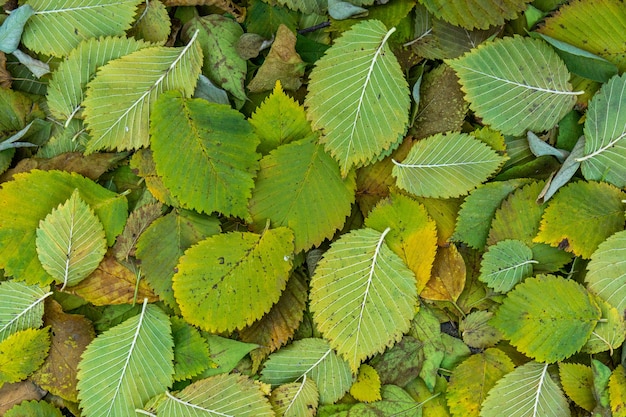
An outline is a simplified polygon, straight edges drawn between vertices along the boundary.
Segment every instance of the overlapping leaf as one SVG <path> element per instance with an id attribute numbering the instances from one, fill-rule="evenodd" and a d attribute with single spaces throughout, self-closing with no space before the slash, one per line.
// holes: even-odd
<path id="1" fill-rule="evenodd" d="M 60 2 L 52 0 L 29 0 L 28 4 L 35 10 L 35 14 L 26 25 L 22 40 L 25 46 L 31 50 L 47 55 L 58 56 L 65 56 L 83 40 L 103 36 L 121 36 L 129 28 L 135 14 L 136 7 L 142 0 L 65 0 Z"/>
<path id="2" fill-rule="evenodd" d="M 488 179 L 506 159 L 498 154 L 489 146 L 467 134 L 461 133 L 451 133 L 447 135 L 437 134 L 414 144 L 407 157 L 401 162 L 394 161 L 393 175 L 396 177 L 398 186 L 418 196 L 441 198 L 457 197 L 466 194 L 472 189 Z"/>
<path id="3" fill-rule="evenodd" d="M 622 345 L 626 337 L 626 321 L 623 314 L 616 308 L 598 296 L 594 296 L 594 300 L 601 310 L 602 316 L 583 348 L 583 352 L 594 354 L 607 351 L 611 354 Z"/>
<path id="4" fill-rule="evenodd" d="M 559 363 L 559 375 L 561 383 L 566 394 L 580 407 L 588 411 L 592 411 L 596 403 L 593 394 L 593 374 L 592 370 L 589 366 L 577 363 Z"/>
<path id="5" fill-rule="evenodd" d="M 581 163 L 582 174 L 589 180 L 606 181 L 620 188 L 626 187 L 626 104 L 626 74 L 612 78 L 590 101 L 584 128 L 585 138 L 584 155 L 576 160 Z"/>
<path id="6" fill-rule="evenodd" d="M 316 415 L 319 399 L 319 395 L 316 384 L 311 379 L 307 379 L 306 374 L 300 382 L 296 382 L 282 385 L 271 392 L 270 400 L 276 415 L 287 417 L 312 417 Z"/>
<path id="7" fill-rule="evenodd" d="M 458 75 L 471 109 L 488 124 L 506 134 L 519 136 L 527 130 L 540 131 L 552 128 L 575 105 L 577 92 L 572 92 L 567 69 L 556 53 L 542 41 L 517 36 L 497 40 L 493 42 L 482 44 L 462 57 L 448 62 Z"/>
<path id="8" fill-rule="evenodd" d="M 88 84 L 84 106 L 85 121 L 91 137 L 87 145 L 87 153 L 107 149 L 127 150 L 149 146 L 149 124 L 151 107 L 162 92 L 170 90 L 181 90 L 186 97 L 192 94 L 201 69 L 202 52 L 196 38 L 192 38 L 186 46 L 174 48 L 166 47 L 154 47 L 142 49 L 112 61 L 101 67 L 93 81 Z M 128 74 L 133 74 L 133 83 L 128 82 Z"/>
<path id="9" fill-rule="evenodd" d="M 44 307 L 43 300 L 53 293 L 44 291 L 41 287 L 34 285 L 28 285 L 24 283 L 15 281 L 8 281 L 4 282 L 0 282 L 0 299 L 2 299 L 2 303 L 0 303 L 0 342 L 13 333 L 30 328 L 39 328 L 42 324 L 42 318 L 44 311 Z"/>
<path id="10" fill-rule="evenodd" d="M 151 145 L 157 173 L 161 176 L 164 184 L 184 207 L 209 214 L 213 212 L 247 218 L 247 203 L 254 185 L 253 179 L 258 166 L 256 148 L 259 142 L 251 127 L 241 114 L 227 106 L 208 102 L 202 99 L 185 99 L 177 90 L 163 94 L 155 103 L 151 121 Z M 193 175 L 188 174 L 193 166 Z"/>
<path id="11" fill-rule="evenodd" d="M 22 417 L 26 416 L 33 417 L 63 417 L 60 409 L 45 401 L 37 401 L 33 400 L 31 401 L 22 401 L 20 404 L 13 407 L 4 414 L 4 417 Z"/>
<path id="12" fill-rule="evenodd" d="M 80 405 L 86 416 L 91 417 L 119 415 L 133 415 L 135 408 L 141 408 L 148 399 L 164 391 L 172 383 L 173 367 L 173 345 L 169 318 L 157 306 L 148 305 L 145 301 L 140 314 L 131 318 L 99 335 L 86 349 L 79 364 L 78 383 Z"/>
<path id="13" fill-rule="evenodd" d="M 6 383 L 13 383 L 23 380 L 41 366 L 48 354 L 50 347 L 50 335 L 49 328 L 37 329 L 30 328 L 18 331 L 0 342 L 0 387 Z"/>
<path id="14" fill-rule="evenodd" d="M 322 130 L 321 142 L 329 153 L 339 162 L 344 177 L 353 166 L 361 166 L 390 153 L 397 145 L 406 128 L 410 101 L 408 87 L 394 54 L 387 49 L 386 43 L 393 30 L 388 31 L 380 21 L 372 20 L 359 23 L 343 34 L 317 63 L 310 76 L 309 93 L 306 98 L 307 115 L 314 130 Z"/>
<path id="15" fill-rule="evenodd" d="M 626 310 L 626 230 L 616 233 L 600 244 L 592 256 L 587 268 L 588 272 L 585 278 L 589 291 L 594 293 L 620 311 Z"/>
<path id="16" fill-rule="evenodd" d="M 417 294 L 414 274 L 383 241 L 389 229 L 382 233 L 370 229 L 359 229 L 346 234 L 332 244 L 331 248 L 318 263 L 311 284 L 310 307 L 319 330 L 330 343 L 350 364 L 352 371 L 356 372 L 361 362 L 368 357 L 385 349 L 400 339 L 403 333 L 407 331 L 416 306 Z"/>
<path id="17" fill-rule="evenodd" d="M 479 279 L 495 290 L 501 292 L 506 292 L 510 290 L 523 279 L 533 274 L 532 264 L 538 263 L 532 259 L 532 250 L 522 242 L 518 240 L 505 240 L 499 242 L 495 245 L 489 247 L 481 262 L 481 272 Z"/>
<path id="18" fill-rule="evenodd" d="M 617 366 L 613 372 L 609 380 L 608 389 L 610 396 L 610 405 L 614 417 L 624 417 L 626 414 L 626 368 L 622 366 Z"/>
<path id="19" fill-rule="evenodd" d="M 437 17 L 445 20 L 455 25 L 470 29 L 477 28 L 486 29 L 490 26 L 502 25 L 505 20 L 511 20 L 516 18 L 519 13 L 525 10 L 527 4 L 531 0 L 506 0 L 502 1 L 494 0 L 455 0 L 451 1 L 439 0 L 424 0 L 420 2 L 432 13 Z"/>
<path id="20" fill-rule="evenodd" d="M 171 324 L 172 334 L 174 345 L 174 374 L 173 379 L 176 381 L 188 379 L 198 374 L 206 369 L 212 362 L 210 358 L 209 347 L 205 339 L 202 337 L 197 329 L 178 317 L 171 317 Z"/>

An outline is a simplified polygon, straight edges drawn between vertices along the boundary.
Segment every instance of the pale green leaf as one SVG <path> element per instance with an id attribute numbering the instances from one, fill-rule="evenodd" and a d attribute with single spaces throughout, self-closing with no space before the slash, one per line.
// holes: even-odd
<path id="1" fill-rule="evenodd" d="M 316 325 L 330 343 L 350 364 L 352 371 L 356 372 L 363 360 L 391 346 L 400 339 L 409 328 L 417 304 L 417 292 L 414 274 L 383 241 L 390 228 L 381 233 L 372 229 L 359 229 L 344 235 L 334 242 L 324 256 L 318 263 L 311 282 L 310 306 Z"/>
<path id="2" fill-rule="evenodd" d="M 250 125 L 240 113 L 227 106 L 208 102 L 202 99 L 185 99 L 178 91 L 171 91 L 162 95 L 155 103 L 151 118 L 151 145 L 157 173 L 174 196 L 184 207 L 209 214 L 218 212 L 227 216 L 248 217 L 247 206 L 253 186 L 259 155 L 255 152 L 259 141 Z M 190 175 L 190 167 L 193 167 L 193 175 Z M 186 161 L 183 165 L 179 161 Z"/>
<path id="3" fill-rule="evenodd" d="M 321 404 L 330 404 L 336 402 L 347 392 L 351 385 L 353 380 L 350 369 L 349 364 L 337 355 L 325 340 L 309 338 L 297 341 L 271 355 L 265 364 L 261 374 L 261 381 L 276 386 L 301 380 L 306 376 L 310 377 L 316 384 L 319 390 Z"/>
<path id="4" fill-rule="evenodd" d="M 567 400 L 559 387 L 552 378 L 548 370 L 548 364 L 542 364 L 534 362 L 530 362 L 517 368 L 512 372 L 506 375 L 496 383 L 495 387 L 489 391 L 488 398 L 484 401 L 480 416 L 483 417 L 570 417 L 570 412 Z"/>
<path id="5" fill-rule="evenodd" d="M 347 19 L 352 18 L 364 17 L 368 15 L 368 10 L 364 8 L 356 6 L 348 2 L 343 1 L 339 0 L 328 0 L 328 13 L 330 17 L 336 20 L 343 20 Z"/>
<path id="6" fill-rule="evenodd" d="M 0 388 L 5 383 L 13 383 L 24 379 L 30 374 L 39 368 L 43 363 L 48 354 L 50 346 L 50 336 L 49 327 L 41 329 L 30 329 L 21 330 L 9 336 L 0 343 Z"/>
<path id="7" fill-rule="evenodd" d="M 388 31 L 383 24 L 376 20 L 368 20 L 355 25 L 333 44 L 324 57 L 319 60 L 311 73 L 305 105 L 314 130 L 321 130 L 323 135 L 320 141 L 331 155 L 339 162 L 344 177 L 353 166 L 362 166 L 389 154 L 398 144 L 407 127 L 410 102 L 410 90 L 394 54 L 385 46 L 394 29 Z"/>
<path id="8" fill-rule="evenodd" d="M 4 414 L 4 417 L 63 417 L 61 411 L 50 403 L 43 400 L 39 401 L 33 401 L 22 401 L 20 404 L 13 407 Z"/>
<path id="9" fill-rule="evenodd" d="M 317 387 L 315 383 L 304 375 L 301 381 L 282 385 L 271 392 L 270 401 L 277 416 L 292 417 L 313 417 L 316 413 L 319 401 L 319 395 Z"/>
<path id="10" fill-rule="evenodd" d="M 209 237 L 187 250 L 181 258 L 177 267 L 178 271 L 173 278 L 173 288 L 175 296 L 185 320 L 205 330 L 216 332 L 240 329 L 263 316 L 279 298 L 286 285 L 292 266 L 293 234 L 289 229 L 283 227 L 264 231 L 261 235 L 245 232 L 234 232 Z"/>
<path id="11" fill-rule="evenodd" d="M 591 295 L 578 282 L 550 275 L 540 275 L 534 278 L 529 278 L 508 293 L 491 322 L 519 351 L 538 361 L 551 363 L 565 359 L 581 349 L 590 336 L 601 316 L 601 312 Z"/>
<path id="12" fill-rule="evenodd" d="M 146 1 L 137 8 L 136 20 L 127 35 L 150 42 L 161 44 L 166 44 L 172 29 L 172 20 L 169 15 L 169 11 L 166 6 L 162 1 Z"/>
<path id="13" fill-rule="evenodd" d="M 592 370 L 589 366 L 577 363 L 559 363 L 559 378 L 565 392 L 578 406 L 588 411 L 592 411 L 596 404 L 593 394 L 593 374 Z"/>
<path id="14" fill-rule="evenodd" d="M 553 156 L 562 164 L 569 153 L 569 152 L 556 148 L 552 146 L 545 141 L 540 138 L 532 131 L 527 131 L 527 139 L 529 144 L 529 148 L 533 154 L 537 157 L 546 156 L 544 155 Z"/>
<path id="15" fill-rule="evenodd" d="M 261 160 L 261 166 L 249 205 L 249 210 L 257 230 L 262 230 L 269 218 L 273 227 L 284 226 L 293 230 L 295 237 L 295 253 L 309 249 L 313 246 L 318 246 L 324 239 L 329 238 L 342 226 L 350 213 L 356 187 L 354 174 L 342 179 L 337 162 L 326 153 L 321 145 L 317 145 L 309 138 L 278 147 Z"/>
<path id="16" fill-rule="evenodd" d="M 135 409 L 142 407 L 147 400 L 163 391 L 172 384 L 173 364 L 173 345 L 169 317 L 156 306 L 148 305 L 145 300 L 140 314 L 133 317 L 99 335 L 87 347 L 78 366 L 78 397 L 85 415 L 91 417 L 132 415 Z"/>
<path id="17" fill-rule="evenodd" d="M 537 203 L 545 203 L 563 186 L 574 176 L 580 166 L 580 162 L 576 160 L 583 155 L 584 143 L 584 136 L 581 136 L 576 143 L 570 154 L 564 162 L 559 170 L 547 183 L 537 199 Z"/>
<path id="18" fill-rule="evenodd" d="M 437 134 L 419 141 L 414 144 L 406 158 L 401 162 L 394 161 L 393 173 L 399 187 L 417 196 L 441 198 L 457 197 L 465 194 L 488 179 L 504 162 L 506 158 L 497 154 L 492 148 L 470 135 L 462 133 L 451 133 L 447 135 Z"/>
<path id="19" fill-rule="evenodd" d="M 544 41 L 516 36 L 512 38 L 499 39 L 493 42 L 482 44 L 462 57 L 447 63 L 456 71 L 471 108 L 485 123 L 506 134 L 518 136 L 527 130 L 540 131 L 551 129 L 570 110 L 576 101 L 576 95 L 581 92 L 572 92 L 567 69 L 556 53 Z"/>
<path id="20" fill-rule="evenodd" d="M 51 212 L 45 219 L 41 220 L 36 233 L 36 243 L 38 257 L 43 267 L 57 282 L 62 283 L 63 287 L 76 285 L 95 270 L 104 257 L 107 247 L 107 241 L 102 224 L 89 205 L 82 200 L 79 193 L 76 189 L 69 199 Z"/>
<path id="21" fill-rule="evenodd" d="M 87 145 L 87 153 L 102 150 L 129 150 L 148 146 L 150 113 L 154 103 L 162 92 L 170 90 L 179 90 L 186 96 L 192 96 L 200 71 L 202 59 L 202 52 L 196 38 L 192 38 L 186 46 L 173 48 L 167 47 L 155 47 L 145 48 L 111 61 L 99 68 L 95 78 L 88 83 L 84 103 L 84 117 L 91 138 Z M 133 75 L 133 82 L 128 81 L 129 74 Z"/>
<path id="22" fill-rule="evenodd" d="M 104 227 L 108 245 L 112 244 L 122 229 L 127 216 L 127 204 L 126 199 L 77 174 L 58 171 L 40 171 L 34 170 L 27 173 L 15 175 L 13 181 L 5 182 L 0 190 L 0 248 L 0 267 L 5 269 L 6 274 L 24 280 L 29 283 L 49 284 L 53 279 L 43 268 L 37 258 L 36 239 L 36 231 L 39 226 L 39 221 L 45 218 L 54 208 L 68 200 L 75 189 L 79 190 L 82 199 L 92 208 Z"/>
<path id="23" fill-rule="evenodd" d="M 64 121 L 70 119 L 79 111 L 84 98 L 85 85 L 90 81 L 96 73 L 97 68 L 112 60 L 129 54 L 143 48 L 150 46 L 148 43 L 124 37 L 105 37 L 103 38 L 90 38 L 81 42 L 59 65 L 52 75 L 48 85 L 47 96 L 47 103 L 52 114 L 58 119 Z"/>
<path id="24" fill-rule="evenodd" d="M 319 14 L 323 13 L 327 7 L 327 0 L 276 0 L 276 4 L 277 3 L 290 9 L 300 11 L 306 14 L 314 13 Z M 270 3 L 269 1 L 265 0 L 266 2 Z"/>
<path id="25" fill-rule="evenodd" d="M 142 0 L 66 0 L 62 1 L 48 0 L 28 0 L 28 4 L 35 10 L 35 14 L 29 21 L 24 30 L 22 41 L 27 48 L 33 51 L 54 56 L 65 56 L 83 40 L 103 36 L 121 36 L 129 28 L 134 18 L 136 7 Z"/>
<path id="26" fill-rule="evenodd" d="M 422 350 L 424 357 L 419 375 L 431 392 L 434 389 L 441 364 L 445 354 L 445 347 L 442 340 L 442 336 L 441 327 L 439 321 L 430 308 L 425 305 L 422 305 L 412 321 L 410 334 L 418 340 L 422 345 Z"/>
<path id="27" fill-rule="evenodd" d="M 592 99 L 589 103 L 584 127 L 585 145 L 583 156 L 576 160 L 581 163 L 582 173 L 586 179 L 591 180 L 606 181 L 620 188 L 626 187 L 626 104 L 626 75 L 612 77 Z"/>
<path id="28" fill-rule="evenodd" d="M 264 417 L 273 417 L 274 413 L 268 400 L 258 384 L 246 376 L 234 374 L 230 375 L 224 374 L 198 381 L 190 385 L 181 391 L 174 394 L 166 393 L 167 398 L 156 408 L 159 416 L 177 416 L 200 417 L 211 416 Z"/>
<path id="29" fill-rule="evenodd" d="M 470 29 L 477 28 L 486 29 L 490 26 L 502 25 L 507 20 L 512 20 L 516 18 L 520 12 L 524 11 L 530 0 L 421 0 L 420 2 L 433 14 L 438 18 L 445 20 L 455 25 Z"/>
<path id="30" fill-rule="evenodd" d="M 40 286 L 34 285 L 28 285 L 24 283 L 15 281 L 7 281 L 5 282 L 0 282 L 0 299 L 3 301 L 0 304 L 0 341 L 4 340 L 10 335 L 18 331 L 30 328 L 39 328 L 42 324 L 42 317 L 44 313 L 44 305 L 43 301 L 53 293 L 44 291 Z"/>
<path id="31" fill-rule="evenodd" d="M 258 348 L 258 345 L 251 343 L 246 343 L 212 334 L 202 332 L 204 337 L 208 344 L 211 357 L 211 361 L 210 366 L 195 378 L 203 378 L 231 372 L 246 355 L 254 349 Z"/>
<path id="32" fill-rule="evenodd" d="M 2 23 L 0 27 L 0 51 L 7 53 L 13 53 L 18 47 L 22 34 L 24 26 L 30 17 L 34 14 L 34 10 L 30 5 L 26 4 L 19 7 L 11 12 L 11 13 Z"/>
<path id="33" fill-rule="evenodd" d="M 347 405 L 350 410 L 331 415 L 334 417 L 362 417 L 385 416 L 401 416 L 422 417 L 421 404 L 415 401 L 408 393 L 398 386 L 390 385 L 384 385 L 381 391 L 382 400 L 371 403 L 358 403 L 351 406 Z"/>
<path id="34" fill-rule="evenodd" d="M 499 242 L 495 245 L 490 246 L 482 258 L 479 280 L 485 283 L 496 291 L 504 293 L 509 291 L 517 284 L 527 277 L 531 276 L 533 271 L 532 263 L 536 265 L 537 261 L 532 260 L 533 253 L 531 249 L 522 242 L 518 240 L 505 240 Z"/>
<path id="35" fill-rule="evenodd" d="M 589 290 L 622 312 L 626 309 L 626 231 L 620 231 L 611 236 L 599 245 L 597 250 L 592 254 L 591 259 L 587 267 L 588 271 L 585 277 L 585 281 Z"/>
<path id="36" fill-rule="evenodd" d="M 594 300 L 600 308 L 602 316 L 582 350 L 583 352 L 594 354 L 607 351 L 611 354 L 622 345 L 626 337 L 626 321 L 623 314 L 616 308 L 598 296 L 594 296 Z"/>
<path id="37" fill-rule="evenodd" d="M 171 318 L 171 327 L 174 346 L 174 373 L 173 377 L 174 381 L 178 381 L 190 378 L 200 373 L 212 364 L 208 343 L 201 335 L 198 330 L 183 320 L 175 316 Z"/>

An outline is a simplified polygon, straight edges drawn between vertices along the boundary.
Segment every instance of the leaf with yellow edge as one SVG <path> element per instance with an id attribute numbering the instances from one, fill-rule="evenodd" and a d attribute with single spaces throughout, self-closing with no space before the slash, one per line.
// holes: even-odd
<path id="1" fill-rule="evenodd" d="M 626 417 L 626 368 L 622 365 L 618 365 L 612 373 L 609 381 L 608 388 L 610 399 L 610 404 L 613 417 Z"/>
<path id="2" fill-rule="evenodd" d="M 596 404 L 596 401 L 593 394 L 593 373 L 591 367 L 577 363 L 559 363 L 559 375 L 561 383 L 566 394 L 570 398 L 580 407 L 588 411 L 592 411 Z"/>
<path id="3" fill-rule="evenodd" d="M 10 383 L 17 382 L 25 378 L 41 366 L 48 354 L 50 346 L 50 333 L 48 327 L 41 329 L 27 329 L 16 332 L 1 342 L 0 343 L 0 387 L 5 383 Z"/>
<path id="4" fill-rule="evenodd" d="M 624 205 L 621 200 L 626 200 L 626 193 L 608 183 L 578 181 L 563 187 L 550 201 L 543 214 L 540 230 L 534 241 L 562 247 L 565 240 L 565 250 L 588 259 L 601 243 L 614 233 L 624 229 Z"/>
<path id="5" fill-rule="evenodd" d="M 463 290 L 465 285 L 466 275 L 466 267 L 465 262 L 454 244 L 450 243 L 448 247 L 439 247 L 436 254 L 430 278 L 420 295 L 424 299 L 431 300 L 450 301 L 455 302 L 458 298 Z"/>
<path id="6" fill-rule="evenodd" d="M 615 349 L 618 349 L 623 343 L 626 337 L 626 321 L 623 314 L 616 308 L 599 296 L 593 295 L 594 300 L 600 308 L 602 316 L 585 345 L 583 346 L 582 351 L 587 353 L 594 354 L 607 351 L 612 355 Z"/>
<path id="7" fill-rule="evenodd" d="M 394 251 L 415 274 L 418 295 L 423 289 L 431 276 L 431 271 L 437 249 L 437 231 L 435 223 L 429 216 L 424 206 L 409 197 L 399 194 L 392 194 L 389 198 L 380 202 L 370 213 L 365 222 L 365 226 L 382 232 L 389 226 L 391 230 L 386 237 L 386 242 L 390 249 Z"/>
<path id="8" fill-rule="evenodd" d="M 421 378 L 416 378 L 407 384 L 404 388 L 413 398 L 421 404 L 420 410 L 423 414 L 416 414 L 415 417 L 419 417 L 422 415 L 428 417 L 450 417 L 451 415 L 447 406 L 445 395 L 448 382 L 443 376 L 437 376 L 436 385 L 431 389 L 427 386 Z"/>
<path id="9" fill-rule="evenodd" d="M 270 396 L 270 402 L 277 416 L 290 417 L 315 417 L 319 402 L 319 395 L 317 387 L 314 381 L 304 375 L 302 381 L 285 384 L 273 390 Z"/>
<path id="10" fill-rule="evenodd" d="M 350 394 L 357 400 L 363 402 L 372 402 L 381 400 L 381 382 L 378 374 L 374 368 L 366 364 L 361 364 L 358 371 L 357 378 L 350 389 Z"/>
<path id="11" fill-rule="evenodd" d="M 281 227 L 276 229 L 269 229 L 260 234 L 245 232 L 234 232 L 212 236 L 191 247 L 180 259 L 173 281 L 174 294 L 185 320 L 205 330 L 213 332 L 229 331 L 243 328 L 265 315 L 278 300 L 285 287 L 292 267 L 293 233 L 287 228 Z"/>
<path id="12" fill-rule="evenodd" d="M 175 207 L 181 208 L 181 204 L 164 185 L 162 179 L 157 173 L 155 163 L 153 157 L 153 153 L 151 149 L 140 149 L 132 155 L 129 166 L 135 171 L 136 171 L 138 176 L 144 179 L 146 187 L 155 199 L 162 203 Z"/>
<path id="13" fill-rule="evenodd" d="M 302 139 L 312 134 L 310 125 L 306 118 L 306 114 L 303 107 L 292 98 L 285 94 L 282 88 L 280 81 L 277 81 L 273 91 L 257 108 L 248 120 L 253 127 L 261 142 L 256 150 L 264 155 L 281 145 L 296 140 Z"/>
<path id="14" fill-rule="evenodd" d="M 463 318 L 459 325 L 459 330 L 463 340 L 469 347 L 478 348 L 484 348 L 493 346 L 501 340 L 502 334 L 489 323 L 490 319 L 494 316 L 491 311 L 479 310 L 472 312 Z"/>
<path id="15" fill-rule="evenodd" d="M 456 367 L 451 376 L 446 395 L 448 405 L 453 417 L 478 417 L 480 408 L 489 391 L 496 383 L 501 378 L 515 369 L 514 364 L 506 354 L 499 349 L 491 348 L 481 353 L 471 356 Z"/>
<path id="16" fill-rule="evenodd" d="M 417 303 L 417 293 L 414 274 L 385 243 L 385 236 L 390 231 L 389 227 L 382 233 L 372 229 L 366 228 L 351 231 L 334 242 L 318 263 L 311 281 L 310 306 L 316 324 L 319 330 L 330 343 L 350 364 L 352 371 L 356 372 L 361 362 L 368 357 L 380 352 L 397 342 L 409 328 Z"/>
<path id="17" fill-rule="evenodd" d="M 623 262 L 626 257 L 626 231 L 621 231 L 616 233 L 600 244 L 596 252 L 592 255 L 591 260 L 587 266 L 588 272 L 585 277 L 585 281 L 590 292 L 594 293 L 618 309 L 619 312 L 626 310 L 626 263 Z"/>

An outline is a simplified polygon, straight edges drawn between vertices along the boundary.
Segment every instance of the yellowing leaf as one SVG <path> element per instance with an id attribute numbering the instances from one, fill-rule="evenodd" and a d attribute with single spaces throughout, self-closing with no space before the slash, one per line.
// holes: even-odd
<path id="1" fill-rule="evenodd" d="M 540 230 L 534 241 L 562 247 L 578 256 L 589 258 L 602 242 L 614 233 L 623 229 L 624 225 L 624 205 L 621 200 L 626 200 L 626 194 L 617 188 L 606 183 L 586 182 L 581 181 L 570 184 L 563 188 L 550 200 L 542 218 Z"/>
<path id="2" fill-rule="evenodd" d="M 483 348 L 493 346 L 502 339 L 502 334 L 489 323 L 490 319 L 493 317 L 493 313 L 489 311 L 480 310 L 478 311 L 474 311 L 466 316 L 461 322 L 459 328 L 463 341 L 469 346 L 475 348 Z"/>
<path id="3" fill-rule="evenodd" d="M 386 237 L 386 242 L 390 249 L 394 251 L 414 273 L 416 277 L 416 284 L 418 295 L 423 289 L 430 278 L 431 272 L 437 249 L 437 231 L 435 223 L 429 216 L 425 207 L 408 197 L 398 194 L 393 194 L 390 198 L 379 203 L 371 212 L 365 221 L 367 227 L 383 232 L 388 227 L 392 228 Z"/>
<path id="4" fill-rule="evenodd" d="M 445 199 L 419 197 L 415 199 L 420 203 L 423 204 L 431 218 L 435 221 L 437 228 L 438 246 L 447 246 L 452 237 L 456 223 L 456 220 L 463 200 L 458 198 L 456 199 L 451 198 Z"/>
<path id="5" fill-rule="evenodd" d="M 303 375 L 302 381 L 285 384 L 273 390 L 270 396 L 270 402 L 277 416 L 292 417 L 312 417 L 316 415 L 319 399 L 318 391 L 315 382 Z"/>
<path id="6" fill-rule="evenodd" d="M 618 365 L 612 373 L 609 380 L 608 389 L 610 397 L 610 406 L 613 413 L 613 417 L 626 417 L 626 368 L 622 365 Z"/>
<path id="7" fill-rule="evenodd" d="M 508 356 L 499 349 L 491 348 L 479 354 L 471 356 L 455 368 L 450 379 L 446 394 L 447 400 L 452 416 L 457 417 L 478 417 L 480 408 L 487 394 L 500 378 L 514 370 L 515 366 Z"/>
<path id="8" fill-rule="evenodd" d="M 594 300 L 600 308 L 602 316 L 591 335 L 583 347 L 583 352 L 594 354 L 607 351 L 611 354 L 622 345 L 626 337 L 626 321 L 624 318 L 624 314 L 620 314 L 619 310 L 598 296 L 594 296 Z"/>
<path id="9" fill-rule="evenodd" d="M 412 380 L 420 371 L 423 365 L 424 358 L 421 351 L 423 347 L 423 343 L 411 336 L 405 335 L 402 339 L 391 348 L 386 350 L 382 355 L 378 355 L 368 362 L 375 369 L 383 385 L 391 384 L 403 387 Z"/>
<path id="10" fill-rule="evenodd" d="M 154 160 L 152 150 L 148 149 L 141 149 L 134 153 L 130 160 L 130 166 L 137 174 L 137 175 L 145 180 L 146 187 L 155 199 L 162 203 L 180 208 L 181 204 L 173 196 L 163 183 L 162 178 L 157 174 Z"/>
<path id="11" fill-rule="evenodd" d="M 593 394 L 593 373 L 590 367 L 582 364 L 574 363 L 559 363 L 559 376 L 565 393 L 580 407 L 588 411 L 592 411 L 596 404 L 596 401 Z"/>
<path id="12" fill-rule="evenodd" d="M 505 20 L 511 20 L 516 18 L 526 7 L 530 0 L 506 0 L 502 1 L 494 0 L 454 0 L 450 1 L 438 0 L 423 0 L 421 3 L 425 5 L 427 9 L 437 17 L 449 22 L 455 25 L 470 29 L 477 28 L 486 29 L 490 26 L 502 25 Z"/>
<path id="13" fill-rule="evenodd" d="M 626 309 L 626 266 L 623 261 L 626 255 L 626 231 L 621 231 L 616 233 L 600 244 L 592 256 L 587 268 L 588 272 L 585 278 L 589 290 L 613 306 L 617 308 L 620 312 Z"/>
<path id="14" fill-rule="evenodd" d="M 464 289 L 466 277 L 466 267 L 465 262 L 454 244 L 450 244 L 446 247 L 439 247 L 436 254 L 430 278 L 420 296 L 425 299 L 429 300 L 456 301 Z"/>
<path id="15" fill-rule="evenodd" d="M 120 261 L 128 261 L 128 257 L 135 257 L 135 245 L 142 234 L 150 225 L 154 221 L 162 215 L 162 205 L 159 203 L 149 203 L 136 209 L 129 215 L 123 232 L 118 237 L 116 243 L 113 248 L 113 252 L 116 258 Z"/>
<path id="16" fill-rule="evenodd" d="M 57 282 L 62 283 L 63 287 L 76 285 L 94 271 L 105 256 L 107 244 L 104 229 L 98 218 L 93 211 L 80 197 L 80 193 L 76 189 L 67 201 L 51 212 L 44 220 L 40 221 L 36 239 L 37 253 L 43 267 Z"/>
<path id="17" fill-rule="evenodd" d="M 5 383 L 10 383 L 17 382 L 25 378 L 41 366 L 48 354 L 50 346 L 50 333 L 48 328 L 36 330 L 31 328 L 19 331 L 11 335 L 0 343 L 0 387 Z"/>
<path id="18" fill-rule="evenodd" d="M 147 2 L 139 5 L 136 14 L 136 21 L 133 27 L 129 32 L 129 35 L 150 42 L 161 44 L 165 44 L 168 39 L 171 29 L 172 24 L 165 6 L 162 1 L 156 1 L 152 2 Z"/>
<path id="19" fill-rule="evenodd" d="M 350 394 L 357 400 L 363 402 L 370 402 L 382 400 L 381 393 L 381 381 L 375 369 L 366 364 L 362 364 L 359 368 L 359 371 L 356 380 L 350 389 Z"/>
<path id="20" fill-rule="evenodd" d="M 279 298 L 286 285 L 292 265 L 293 235 L 289 229 L 281 227 L 264 231 L 261 235 L 245 232 L 234 232 L 209 237 L 187 250 L 181 258 L 177 267 L 178 271 L 173 278 L 173 287 L 175 296 L 185 320 L 205 330 L 216 332 L 240 329 L 261 318 Z"/>

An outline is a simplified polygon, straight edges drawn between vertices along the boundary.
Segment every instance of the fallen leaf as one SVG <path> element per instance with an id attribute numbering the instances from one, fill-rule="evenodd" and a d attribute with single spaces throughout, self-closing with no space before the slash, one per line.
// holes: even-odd
<path id="1" fill-rule="evenodd" d="M 462 257 L 453 243 L 446 247 L 439 247 L 434 261 L 431 278 L 420 295 L 423 299 L 455 302 L 463 290 L 466 278 L 466 266 Z"/>
<path id="2" fill-rule="evenodd" d="M 11 77 L 11 75 L 6 68 L 6 57 L 5 53 L 0 51 L 0 87 L 6 89 L 11 88 L 12 75 Z"/>
<path id="3" fill-rule="evenodd" d="M 20 382 L 3 385 L 0 389 L 0 415 L 4 415 L 4 413 L 15 405 L 28 400 L 40 400 L 46 395 L 46 391 L 42 389 L 30 380 L 26 380 Z"/>

